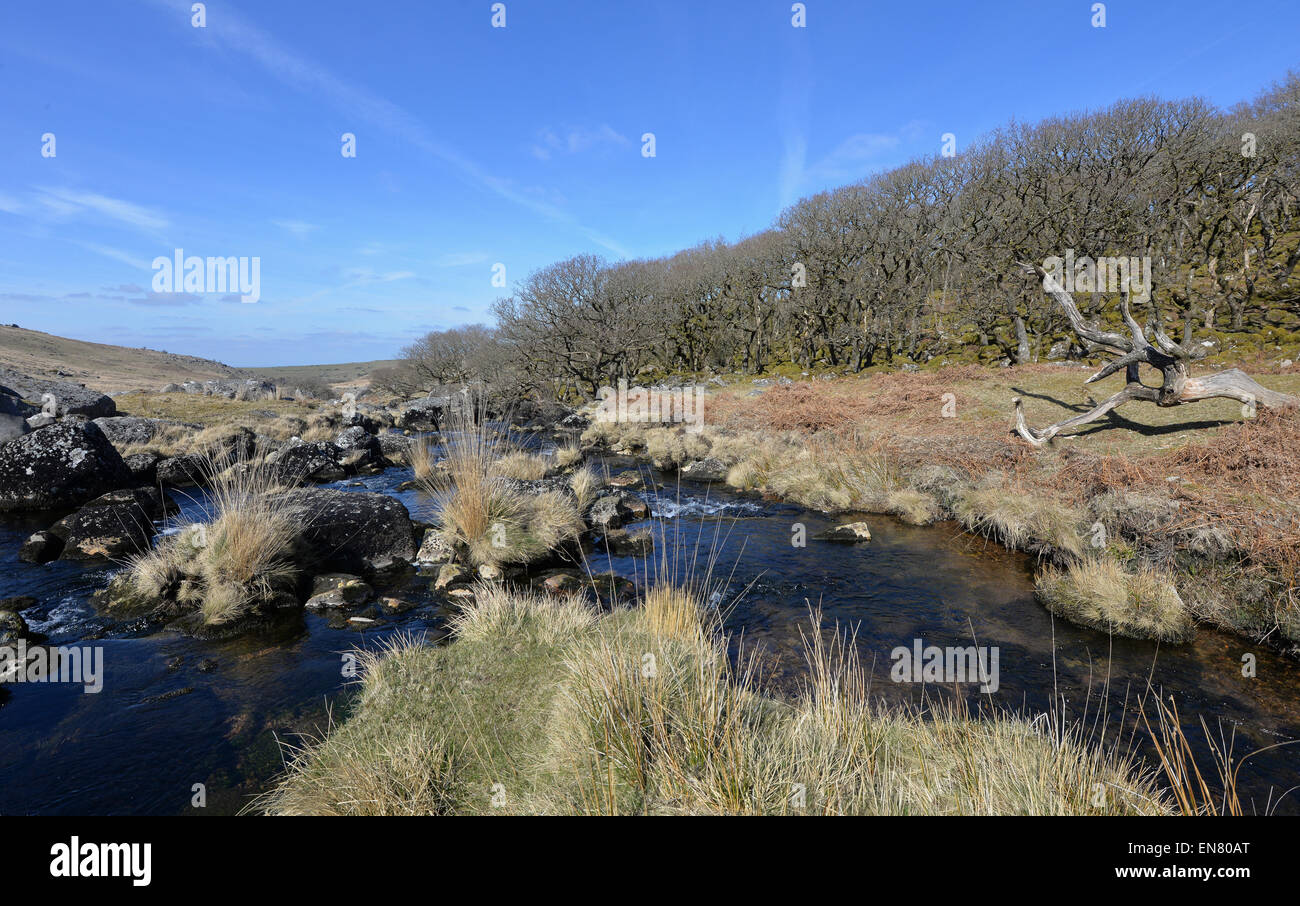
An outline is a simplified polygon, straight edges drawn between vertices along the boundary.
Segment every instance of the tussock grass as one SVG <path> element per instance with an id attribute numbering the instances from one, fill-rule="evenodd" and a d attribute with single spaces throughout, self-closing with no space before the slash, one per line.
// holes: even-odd
<path id="1" fill-rule="evenodd" d="M 1063 502 L 1043 494 L 997 482 L 986 482 L 959 492 L 952 506 L 955 517 L 969 530 L 993 538 L 1009 548 L 1026 551 L 1066 562 L 1084 557 L 1087 543 L 1079 536 L 1078 528 L 1083 522 L 1083 516 Z"/>
<path id="2" fill-rule="evenodd" d="M 549 465 L 546 459 L 539 455 L 520 450 L 512 450 L 505 453 L 490 466 L 492 473 L 502 477 L 520 480 L 538 480 L 544 478 L 549 470 Z"/>
<path id="3" fill-rule="evenodd" d="M 512 484 L 497 465 L 510 455 L 505 438 L 489 426 L 485 418 L 474 419 L 471 412 L 453 413 L 445 438 L 443 466 L 416 478 L 438 505 L 440 527 L 446 540 L 465 550 L 472 566 L 532 562 L 580 536 L 586 527 L 576 499 L 554 489 L 533 495 Z"/>
<path id="4" fill-rule="evenodd" d="M 658 468 L 669 469 L 678 468 L 710 455 L 711 443 L 703 433 L 690 431 L 682 427 L 652 427 L 644 431 L 643 437 L 646 454 Z"/>
<path id="5" fill-rule="evenodd" d="M 1157 814 L 1170 810 L 1150 777 L 1113 751 L 1089 745 L 1079 731 L 998 714 L 977 721 L 953 708 L 890 710 L 871 702 L 868 680 L 853 646 L 837 635 L 812 634 L 806 643 L 810 673 L 803 692 L 793 700 L 766 695 L 752 659 L 731 660 L 714 612 L 682 586 L 653 586 L 640 606 L 600 615 L 583 603 L 486 587 L 454 624 L 454 641 L 436 649 L 408 639 L 366 662 L 367 671 L 351 718 L 295 751 L 285 778 L 256 808 L 276 814 L 464 814 L 497 813 L 626 814 L 673 813 L 728 814 Z M 1097 805 L 1098 784 L 1108 792 Z"/>
<path id="6" fill-rule="evenodd" d="M 276 471 L 259 456 L 251 459 L 228 452 L 205 457 L 201 468 L 208 493 L 201 514 L 175 534 L 163 538 L 155 548 L 128 561 L 125 577 L 135 592 L 149 602 L 174 594 L 181 601 L 198 604 L 205 624 L 216 626 L 237 620 L 258 605 L 271 602 L 290 586 L 298 573 L 288 558 L 294 542 L 302 530 L 302 514 L 296 511 L 286 486 L 278 480 Z"/>
<path id="7" fill-rule="evenodd" d="M 580 445 L 575 442 L 569 442 L 556 449 L 553 459 L 555 467 L 559 469 L 568 469 L 583 462 L 585 455 Z"/>
<path id="8" fill-rule="evenodd" d="M 1188 611 L 1169 577 L 1148 567 L 1140 567 L 1136 572 L 1126 572 L 1120 564 L 1108 558 L 1089 558 L 1062 569 L 1047 567 L 1036 581 L 1036 595 L 1052 613 L 1072 622 L 1103 631 L 1136 638 L 1156 639 L 1169 642 L 1187 641 L 1194 632 L 1194 625 Z"/>
<path id="9" fill-rule="evenodd" d="M 428 483 L 435 480 L 434 476 L 438 461 L 435 445 L 426 438 L 412 438 L 407 443 L 405 453 L 406 460 L 413 470 L 415 480 L 422 483 Z"/>
<path id="10" fill-rule="evenodd" d="M 509 590 L 499 583 L 477 583 L 474 587 L 474 604 L 461 610 L 451 618 L 450 627 L 458 639 L 471 642 L 490 641 L 494 639 L 527 638 L 546 645 L 562 644 L 582 635 L 596 624 L 599 615 L 585 596 L 553 596 L 522 590 Z"/>
<path id="11" fill-rule="evenodd" d="M 600 490 L 606 486 L 606 477 L 603 471 L 590 464 L 586 464 L 574 471 L 569 480 L 570 487 L 576 497 L 579 508 L 584 511 L 596 498 Z"/>

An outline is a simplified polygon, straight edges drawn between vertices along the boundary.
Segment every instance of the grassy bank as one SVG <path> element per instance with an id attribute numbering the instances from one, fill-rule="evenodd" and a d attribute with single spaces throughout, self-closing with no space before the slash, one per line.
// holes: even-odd
<path id="1" fill-rule="evenodd" d="M 817 636 L 808 643 L 808 677 L 801 695 L 791 700 L 768 695 L 749 661 L 733 664 L 710 613 L 681 587 L 660 584 L 635 608 L 598 614 L 579 598 L 552 598 L 478 585 L 474 602 L 455 620 L 452 643 L 434 648 L 408 638 L 366 658 L 366 672 L 350 718 L 296 752 L 285 779 L 255 807 L 270 814 L 636 814 L 657 813 L 790 814 L 1156 814 L 1170 809 L 1152 781 L 1124 758 L 1088 744 L 1076 731 L 1008 716 L 972 720 L 952 711 L 891 711 L 870 702 L 864 671 L 850 647 Z"/>
<path id="2" fill-rule="evenodd" d="M 1236 402 L 1217 400 L 1169 409 L 1136 403 L 1045 448 L 1032 448 L 1009 435 L 1012 398 L 1025 399 L 1029 424 L 1047 424 L 1086 407 L 1089 392 L 1103 398 L 1120 388 L 1118 376 L 1084 390 L 1084 370 L 1060 365 L 993 370 L 964 366 L 832 380 L 808 380 L 757 388 L 747 381 L 709 393 L 702 433 L 636 424 L 596 423 L 583 437 L 671 469 L 704 458 L 718 459 L 732 488 L 759 491 L 819 510 L 890 513 L 918 525 L 951 518 L 969 532 L 1039 556 L 1043 565 L 1066 569 L 1099 559 L 1119 568 L 1132 585 L 1151 573 L 1174 588 L 1154 624 L 1140 608 L 1141 595 L 1115 594 L 1112 586 L 1074 582 L 1075 606 L 1061 608 L 1062 615 L 1106 611 L 1114 631 L 1147 637 L 1186 638 L 1189 620 L 1203 621 L 1295 653 L 1300 646 L 1300 504 L 1294 492 L 1300 470 L 1293 452 L 1300 446 L 1300 417 L 1264 410 L 1247 419 Z M 1260 375 L 1266 386 L 1290 392 L 1300 391 L 1300 373 Z"/>

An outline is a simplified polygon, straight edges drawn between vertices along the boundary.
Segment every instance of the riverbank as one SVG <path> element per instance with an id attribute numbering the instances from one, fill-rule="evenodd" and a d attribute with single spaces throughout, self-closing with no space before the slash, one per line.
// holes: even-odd
<path id="1" fill-rule="evenodd" d="M 709 388 L 702 431 L 620 422 L 593 422 L 583 441 L 669 469 L 821 510 L 888 513 L 918 525 L 951 518 L 972 534 L 1036 555 L 1043 564 L 1040 598 L 1067 619 L 1129 635 L 1175 641 L 1187 637 L 1192 621 L 1207 623 L 1294 656 L 1300 653 L 1300 505 L 1292 492 L 1300 475 L 1293 453 L 1300 441 L 1300 420 L 1292 413 L 1261 410 L 1247 418 L 1239 404 L 1220 400 L 1177 409 L 1137 408 L 1036 449 L 1010 436 L 1010 400 L 1022 398 L 1031 424 L 1053 421 L 1086 406 L 1082 370 L 1067 366 L 1033 366 L 999 370 L 960 367 L 829 380 L 756 380 Z M 1300 387 L 1300 375 L 1286 373 L 1261 377 L 1268 385 L 1292 391 Z"/>
<path id="2" fill-rule="evenodd" d="M 1173 806 L 1133 763 L 1056 724 L 997 714 L 976 720 L 949 709 L 923 714 L 872 703 L 867 676 L 854 650 L 812 631 L 807 647 L 807 678 L 798 697 L 788 700 L 766 694 L 747 659 L 732 660 L 709 607 L 688 589 L 663 583 L 648 589 L 638 607 L 600 613 L 579 597 L 555 598 L 483 585 L 453 622 L 453 641 L 433 648 L 410 638 L 367 660 L 365 678 L 352 716 L 323 739 L 299 750 L 283 783 L 256 808 L 277 814 L 1161 814 Z"/>

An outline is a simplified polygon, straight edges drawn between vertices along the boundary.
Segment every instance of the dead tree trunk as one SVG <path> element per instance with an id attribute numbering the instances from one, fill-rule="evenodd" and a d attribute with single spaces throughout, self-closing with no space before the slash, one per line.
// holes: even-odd
<path id="1" fill-rule="evenodd" d="M 1300 398 L 1269 390 L 1237 368 L 1198 378 L 1190 377 L 1188 363 L 1200 357 L 1165 335 L 1155 312 L 1144 329 L 1131 315 L 1127 291 L 1121 297 L 1121 313 L 1131 338 L 1115 332 L 1102 330 L 1086 322 L 1069 293 L 1039 266 L 1024 265 L 1028 269 L 1042 277 L 1045 289 L 1064 310 L 1075 333 L 1080 339 L 1087 353 L 1107 351 L 1118 355 L 1084 383 L 1094 383 L 1122 370 L 1126 373 L 1126 387 L 1089 411 L 1038 430 L 1026 426 L 1021 399 L 1014 400 L 1016 433 L 1033 445 L 1040 446 L 1063 430 L 1096 421 L 1117 407 L 1133 400 L 1144 400 L 1165 408 L 1212 398 L 1231 398 L 1249 406 L 1279 407 L 1300 405 Z M 1145 386 L 1140 380 L 1139 366 L 1145 363 L 1161 372 L 1162 380 L 1160 387 Z"/>

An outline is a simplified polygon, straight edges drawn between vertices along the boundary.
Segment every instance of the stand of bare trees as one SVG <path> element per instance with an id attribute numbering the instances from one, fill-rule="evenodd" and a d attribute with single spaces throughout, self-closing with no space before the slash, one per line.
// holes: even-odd
<path id="1" fill-rule="evenodd" d="M 612 263 L 585 254 L 541 268 L 495 305 L 496 328 L 471 327 L 431 334 L 406 350 L 406 377 L 413 385 L 491 381 L 516 396 L 592 395 L 599 386 L 650 372 L 764 371 L 778 365 L 858 371 L 879 363 L 926 362 L 937 356 L 1022 363 L 1045 357 L 1054 342 L 1078 356 L 1101 347 L 1163 368 L 1152 356 L 1191 361 L 1193 335 L 1203 330 L 1260 335 L 1275 322 L 1279 308 L 1289 317 L 1298 311 L 1294 278 L 1300 250 L 1300 74 L 1293 74 L 1252 101 L 1226 112 L 1198 100 L 1168 102 L 1147 98 L 1119 102 L 1108 109 L 1002 128 L 956 157 L 920 161 L 802 200 L 784 212 L 771 229 L 733 243 L 711 241 L 665 258 Z M 1042 262 L 1066 255 L 1092 259 L 1108 256 L 1150 258 L 1152 279 L 1140 302 L 1148 326 L 1123 337 L 1105 326 L 1129 326 L 1116 305 L 1125 287 L 1079 281 L 1067 307 L 1043 285 Z M 1100 342 L 1086 332 L 1094 329 L 1119 342 Z"/>

